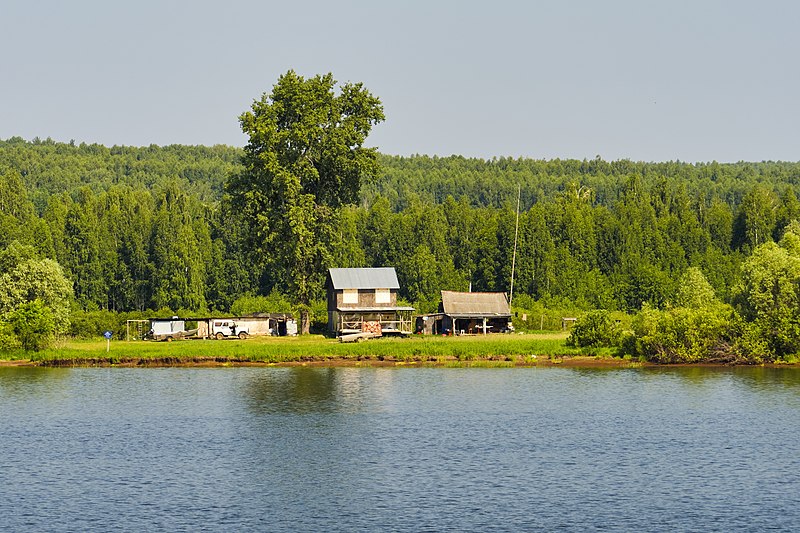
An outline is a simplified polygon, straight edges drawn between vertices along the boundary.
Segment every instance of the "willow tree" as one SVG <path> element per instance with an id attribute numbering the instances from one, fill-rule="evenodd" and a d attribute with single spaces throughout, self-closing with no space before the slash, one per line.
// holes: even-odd
<path id="1" fill-rule="evenodd" d="M 231 201 L 249 227 L 248 240 L 251 247 L 262 260 L 268 284 L 292 295 L 305 311 L 301 311 L 302 333 L 309 331 L 308 306 L 314 298 L 321 295 L 326 268 L 331 265 L 331 248 L 339 209 L 344 205 L 357 203 L 362 181 L 374 178 L 378 171 L 377 149 L 362 146 L 373 126 L 385 119 L 381 102 L 359 83 L 342 85 L 340 91 L 335 90 L 337 83 L 330 73 L 307 79 L 291 71 L 281 76 L 271 92 L 254 101 L 250 110 L 240 116 L 241 130 L 250 137 L 243 156 L 244 171 L 230 178 L 227 188 Z"/>

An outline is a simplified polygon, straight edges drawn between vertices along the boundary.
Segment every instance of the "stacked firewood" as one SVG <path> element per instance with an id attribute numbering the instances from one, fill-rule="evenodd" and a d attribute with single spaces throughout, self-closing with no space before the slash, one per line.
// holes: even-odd
<path id="1" fill-rule="evenodd" d="M 363 321 L 362 324 L 362 332 L 366 332 L 373 333 L 380 335 L 382 334 L 382 330 L 381 325 L 379 321 Z"/>

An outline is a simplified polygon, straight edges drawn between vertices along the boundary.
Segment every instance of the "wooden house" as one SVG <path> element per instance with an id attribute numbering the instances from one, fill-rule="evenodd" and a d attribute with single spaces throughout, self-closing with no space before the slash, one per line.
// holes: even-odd
<path id="1" fill-rule="evenodd" d="M 512 330 L 510 305 L 506 293 L 500 292 L 467 292 L 441 291 L 442 299 L 438 314 L 422 317 L 423 321 L 418 321 L 416 330 L 421 332 L 443 334 L 485 334 L 493 332 L 507 332 Z"/>
<path id="2" fill-rule="evenodd" d="M 329 268 L 326 284 L 328 317 L 328 327 L 330 332 L 337 335 L 364 332 L 383 334 L 398 334 L 407 335 L 411 333 L 411 316 L 415 308 L 398 305 L 399 283 L 394 268 Z"/>

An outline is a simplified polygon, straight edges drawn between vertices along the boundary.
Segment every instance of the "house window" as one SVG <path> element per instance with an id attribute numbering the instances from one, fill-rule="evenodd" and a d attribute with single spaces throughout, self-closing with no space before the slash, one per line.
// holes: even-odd
<path id="1" fill-rule="evenodd" d="M 386 304 L 391 303 L 391 294 L 390 289 L 375 289 L 375 304 Z"/>
<path id="2" fill-rule="evenodd" d="M 343 291 L 342 304 L 358 304 L 359 299 L 358 298 L 358 289 L 344 289 Z"/>

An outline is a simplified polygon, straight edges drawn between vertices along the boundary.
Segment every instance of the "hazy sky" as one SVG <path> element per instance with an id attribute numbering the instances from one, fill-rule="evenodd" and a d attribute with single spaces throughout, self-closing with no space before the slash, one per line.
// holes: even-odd
<path id="1" fill-rule="evenodd" d="M 665 1 L 353 1 L 66 1 L 4 0 L 0 6 L 0 138 L 16 136 L 130 145 L 201 144 L 245 145 L 237 118 L 289 68 L 306 77 L 331 71 L 339 82 L 360 81 L 383 101 L 387 117 L 367 141 L 384 153 L 553 158 L 709 161 L 800 160 L 800 1 Z"/>

